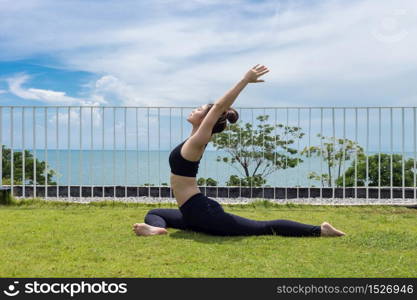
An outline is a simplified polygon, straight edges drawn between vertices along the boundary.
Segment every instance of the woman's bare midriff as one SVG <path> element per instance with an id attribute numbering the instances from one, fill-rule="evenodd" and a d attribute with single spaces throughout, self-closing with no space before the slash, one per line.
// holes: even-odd
<path id="1" fill-rule="evenodd" d="M 171 173 L 170 179 L 171 187 L 172 190 L 177 202 L 179 207 L 180 207 L 192 196 L 196 194 L 201 192 L 197 185 L 196 179 L 197 178 L 193 177 L 182 176 Z"/>

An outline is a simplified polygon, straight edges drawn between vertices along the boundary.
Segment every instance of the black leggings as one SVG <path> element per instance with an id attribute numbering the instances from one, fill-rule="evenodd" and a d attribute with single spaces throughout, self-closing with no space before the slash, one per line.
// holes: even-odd
<path id="1" fill-rule="evenodd" d="M 180 209 L 153 209 L 149 211 L 145 217 L 145 223 L 157 227 L 161 227 L 165 228 L 170 227 L 185 230 L 191 230 L 205 233 L 213 235 L 227 236 L 256 235 L 271 235 L 275 234 L 285 236 L 293 236 L 297 237 L 304 236 L 320 236 L 322 227 L 318 226 L 305 224 L 293 221 L 280 219 L 268 221 L 261 221 L 253 220 L 225 212 L 219 203 L 200 193 L 194 195 L 181 206 Z"/>

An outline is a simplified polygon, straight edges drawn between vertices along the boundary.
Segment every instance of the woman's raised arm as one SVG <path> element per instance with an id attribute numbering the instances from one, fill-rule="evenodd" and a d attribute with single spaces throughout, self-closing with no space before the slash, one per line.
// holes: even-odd
<path id="1" fill-rule="evenodd" d="M 253 83 L 264 82 L 264 80 L 259 80 L 258 78 L 263 75 L 270 71 L 268 69 L 266 66 L 257 64 L 257 65 L 250 69 L 239 82 L 222 97 L 213 104 L 216 105 L 222 110 L 220 111 L 225 111 L 229 109 L 232 105 L 234 101 L 240 93 L 246 86 L 249 83 Z"/>

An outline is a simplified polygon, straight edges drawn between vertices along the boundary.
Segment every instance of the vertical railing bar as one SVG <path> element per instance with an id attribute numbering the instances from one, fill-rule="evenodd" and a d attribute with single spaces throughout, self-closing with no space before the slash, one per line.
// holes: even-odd
<path id="1" fill-rule="evenodd" d="M 136 170 L 136 177 L 138 181 L 137 182 L 136 196 L 139 197 L 140 182 L 139 179 L 139 135 L 138 116 L 138 109 L 136 106 L 135 110 L 136 120 L 135 118 L 136 136 L 136 161 L 137 165 Z"/>
<path id="2" fill-rule="evenodd" d="M 10 122 L 10 131 L 11 149 L 10 147 L 11 155 L 11 193 L 12 197 L 14 193 L 14 160 L 13 141 L 13 136 L 14 138 L 13 129 L 13 122 L 14 116 L 13 111 L 14 113 L 14 108 L 13 105 L 10 109 L 11 113 Z"/>
<path id="3" fill-rule="evenodd" d="M 346 190 L 345 173 L 345 165 L 346 153 L 345 155 L 346 149 L 346 108 L 343 108 L 343 149 L 342 156 L 343 178 L 343 200 L 345 200 L 346 196 Z"/>
<path id="4" fill-rule="evenodd" d="M 204 186 L 204 195 L 207 195 L 207 177 L 208 179 L 207 174 L 207 157 L 206 155 L 203 159 L 204 163 L 204 179 L 205 177 L 203 188 Z"/>
<path id="5" fill-rule="evenodd" d="M 148 106 L 147 111 L 147 150 L 148 174 L 148 197 L 150 197 L 150 190 L 151 186 L 150 175 L 150 109 Z"/>
<path id="6" fill-rule="evenodd" d="M 287 143 L 288 139 L 287 135 L 289 128 L 289 110 L 287 107 L 286 112 L 286 119 L 285 138 L 285 147 L 286 151 L 285 164 L 285 169 L 287 172 L 288 174 L 288 154 L 287 147 L 288 147 Z M 288 177 L 290 176 L 285 176 L 285 201 L 288 201 Z"/>
<path id="7" fill-rule="evenodd" d="M 25 198 L 25 157 L 25 136 L 24 131 L 25 121 L 24 123 L 25 115 L 25 107 L 22 107 L 22 197 Z M 0 155 L 1 160 L 2 160 L 2 156 Z M 1 141 L 0 144 L 1 146 Z"/>
<path id="8" fill-rule="evenodd" d="M 204 163 L 204 179 L 205 177 L 203 188 L 204 186 L 204 195 L 208 196 L 207 195 L 207 187 L 208 189 L 207 180 L 208 176 L 207 175 L 208 171 L 207 173 L 207 157 L 206 155 L 203 159 Z"/>
<path id="9" fill-rule="evenodd" d="M 172 109 L 170 106 L 169 111 L 169 151 L 171 151 L 172 145 Z M 173 193 L 171 184 L 171 180 L 169 176 L 170 195 L 171 200 L 173 197 Z M 168 175 L 171 176 L 171 174 Z"/>
<path id="10" fill-rule="evenodd" d="M 36 137 L 35 114 L 36 107 L 34 106 L 32 107 L 33 111 L 33 146 L 34 150 L 33 161 L 33 181 L 34 185 L 33 190 L 33 195 L 35 199 L 36 197 L 36 158 Z"/>
<path id="11" fill-rule="evenodd" d="M 417 155 L 416 150 L 416 109 L 417 108 L 413 107 L 413 130 L 414 154 L 414 171 L 413 178 L 414 196 L 414 202 L 416 202 L 416 175 L 417 171 L 416 166 Z"/>
<path id="12" fill-rule="evenodd" d="M 89 163 L 89 172 L 91 192 L 91 198 L 93 198 L 94 194 L 93 176 L 92 169 L 92 164 L 93 154 L 92 156 L 93 150 L 93 107 L 91 107 L 90 110 L 90 144 Z"/>
<path id="13" fill-rule="evenodd" d="M 390 108 L 390 135 L 391 141 L 390 139 L 391 144 L 390 165 L 390 190 L 391 202 L 393 199 L 393 110 L 394 109 Z"/>
<path id="14" fill-rule="evenodd" d="M 79 131 L 80 135 L 79 160 L 79 198 L 81 201 L 82 195 L 82 106 L 79 107 L 80 111 L 79 115 L 80 117 L 80 121 L 79 125 L 80 127 Z"/>
<path id="15" fill-rule="evenodd" d="M 104 112 L 105 108 L 103 105 L 102 110 L 102 151 L 101 155 L 102 161 L 102 169 L 104 166 L 104 143 L 105 129 L 104 124 L 105 110 Z M 104 200 L 105 196 L 105 184 L 106 174 L 105 170 L 102 170 L 102 177 L 101 175 L 102 181 L 102 197 Z"/>
<path id="16" fill-rule="evenodd" d="M 311 179 L 309 175 L 311 171 L 311 159 L 310 155 L 311 139 L 311 106 L 308 110 L 308 144 L 307 153 L 308 161 L 308 173 L 307 171 L 308 177 L 308 196 L 307 196 L 310 200 L 311 196 Z"/>
<path id="17" fill-rule="evenodd" d="M 161 128 L 160 119 L 160 109 L 158 106 L 158 185 L 159 199 L 161 199 L 161 185 L 160 168 L 160 160 L 161 162 L 160 154 L 161 150 L 160 135 L 160 126 Z"/>
<path id="18" fill-rule="evenodd" d="M 405 163 L 404 159 L 405 151 L 405 121 L 404 119 L 405 109 L 406 108 L 402 107 L 402 194 L 403 202 L 405 199 Z"/>
<path id="19" fill-rule="evenodd" d="M 127 107 L 124 107 L 124 170 L 125 192 L 125 201 L 127 197 Z"/>
<path id="20" fill-rule="evenodd" d="M 252 107 L 251 111 L 251 115 L 252 121 L 251 119 L 252 125 L 252 130 L 251 134 L 252 142 L 251 140 L 252 145 L 252 149 L 253 157 L 255 157 L 254 144 L 253 134 L 254 128 L 255 127 L 254 124 L 254 110 Z M 253 186 L 252 188 L 253 180 L 253 176 L 251 176 L 250 179 L 250 184 L 251 196 L 251 200 L 253 197 Z"/>
<path id="21" fill-rule="evenodd" d="M 266 122 L 264 122 L 262 130 L 262 161 L 264 164 L 265 150 L 265 130 L 265 126 Z M 265 186 L 266 185 L 262 184 L 262 197 L 264 201 L 265 199 Z M 266 109 L 264 107 L 263 112 L 264 118 L 266 114 Z"/>
<path id="22" fill-rule="evenodd" d="M 358 109 L 359 108 L 355 107 L 355 183 L 354 187 L 355 185 L 354 191 L 355 189 L 355 201 L 357 198 L 357 191 L 358 187 L 357 182 L 357 178 L 358 154 Z"/>
<path id="23" fill-rule="evenodd" d="M 57 149 L 56 154 L 57 160 L 56 158 L 57 170 L 60 170 L 60 162 L 59 155 L 60 157 L 59 142 L 59 107 L 56 107 L 56 147 Z M 59 180 L 59 176 L 57 176 L 57 197 L 59 201 L 60 196 L 59 191 L 59 187 L 60 183 Z M 58 174 L 60 174 L 59 171 Z"/>
<path id="24" fill-rule="evenodd" d="M 180 129 L 181 136 L 181 140 L 182 142 L 184 138 L 183 133 L 183 107 L 181 107 L 180 112 L 180 122 L 181 120 L 180 126 L 181 124 Z"/>
<path id="25" fill-rule="evenodd" d="M 47 199 L 48 195 L 48 168 L 47 151 L 48 147 L 47 146 L 47 108 L 46 106 L 44 109 L 44 117 L 45 135 L 45 151 L 44 149 L 45 157 L 45 179 L 45 188 L 44 186 L 45 194 L 45 199 Z"/>
<path id="26" fill-rule="evenodd" d="M 322 202 L 323 198 L 323 189 L 324 185 L 323 176 L 323 108 L 320 108 L 320 114 L 321 116 L 320 121 L 321 119 L 320 126 L 320 150 L 321 148 L 320 154 L 321 152 L 320 159 L 320 182 L 321 180 L 320 189 L 320 199 Z"/>
<path id="27" fill-rule="evenodd" d="M 297 199 L 299 198 L 300 182 L 300 157 L 299 159 L 300 151 L 300 112 L 300 108 L 298 108 L 297 111 L 297 119 L 298 117 L 297 124 L 297 134 L 298 132 L 297 139 L 297 190 Z"/>
<path id="28" fill-rule="evenodd" d="M 379 136 L 378 155 L 378 198 L 380 201 L 381 197 L 381 144 L 382 140 L 381 133 L 381 107 L 379 107 L 378 127 L 379 129 Z"/>
<path id="29" fill-rule="evenodd" d="M 71 196 L 70 192 L 71 172 L 71 158 L 70 139 L 70 117 L 71 107 L 68 107 L 68 125 L 67 132 L 68 130 L 67 137 L 67 146 L 68 152 L 67 173 L 68 177 L 67 194 L 68 200 L 70 200 Z"/>
<path id="30" fill-rule="evenodd" d="M 113 149 L 112 153 L 113 163 L 112 171 L 113 179 L 113 199 L 115 202 L 116 198 L 116 187 L 115 168 L 115 157 L 116 151 L 115 147 L 116 141 L 116 107 L 114 107 L 113 110 Z"/>
<path id="31" fill-rule="evenodd" d="M 228 129 L 227 132 L 228 130 L 228 145 L 227 145 L 230 150 L 230 123 L 228 123 L 226 122 L 227 125 L 226 125 Z M 228 195 L 227 198 L 230 198 L 230 186 L 227 186 L 227 191 Z M 230 162 L 229 167 L 229 174 L 233 173 L 232 172 L 232 165 Z"/>
<path id="32" fill-rule="evenodd" d="M 335 170 L 336 162 L 335 164 L 336 158 L 336 146 L 335 127 L 335 108 L 332 108 L 332 125 L 333 143 L 333 150 L 332 152 L 333 166 L 331 169 L 331 170 L 333 173 L 333 175 L 331 179 L 329 177 L 329 181 L 332 187 L 332 197 L 334 200 L 335 196 L 335 182 L 336 184 L 335 176 L 336 178 Z"/>
<path id="33" fill-rule="evenodd" d="M 218 184 L 216 186 L 216 198 L 218 198 L 218 192 L 220 181 L 218 173 L 218 168 L 217 155 L 216 158 L 216 177 Z M 215 133 L 214 137 L 214 141 L 217 142 L 217 136 Z"/>
<path id="34" fill-rule="evenodd" d="M 242 160 L 242 150 L 243 146 L 242 143 L 241 126 L 239 126 L 239 142 L 240 148 L 239 155 Z M 242 178 L 240 178 L 239 183 L 239 199 L 242 199 Z M 242 116 L 242 110 L 243 109 L 239 108 L 239 115 Z M 275 189 L 274 190 L 275 192 Z"/>
<path id="35" fill-rule="evenodd" d="M 277 163 L 276 165 L 277 158 L 276 160 L 277 152 L 277 146 L 276 148 L 277 140 L 277 108 L 274 108 L 274 170 L 278 169 L 277 168 Z M 276 190 L 277 184 L 274 184 L 274 198 L 275 202 L 277 198 L 276 195 Z"/>
<path id="36" fill-rule="evenodd" d="M 367 112 L 366 119 L 366 150 L 365 154 L 366 160 L 366 177 L 365 181 L 366 187 L 366 201 L 368 201 L 369 195 L 369 186 L 368 188 L 369 180 L 369 162 L 368 158 L 369 146 L 369 108 L 366 108 L 366 114 Z"/>

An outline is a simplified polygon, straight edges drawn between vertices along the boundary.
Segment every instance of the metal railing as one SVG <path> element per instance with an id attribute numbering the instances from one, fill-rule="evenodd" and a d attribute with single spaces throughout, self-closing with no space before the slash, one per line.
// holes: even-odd
<path id="1" fill-rule="evenodd" d="M 235 107 L 240 116 L 238 125 L 233 132 L 229 127 L 222 134 L 228 135 L 228 143 L 238 137 L 238 156 L 259 164 L 272 163 L 273 170 L 266 183 L 252 185 L 254 178 L 245 183 L 245 174 L 238 176 L 240 184 L 230 184 L 233 171 L 242 171 L 236 164 L 217 162 L 217 156 L 230 157 L 229 145 L 223 145 L 224 151 L 207 149 L 202 159 L 198 176 L 207 180 L 199 188 L 212 197 L 315 198 L 399 198 L 416 200 L 416 107 Z M 103 197 L 173 197 L 169 184 L 169 170 L 168 159 L 169 151 L 188 136 L 192 128 L 183 115 L 195 107 L 125 107 L 103 106 L 0 106 L 0 185 L 11 187 L 12 195 L 24 197 Z M 116 163 L 116 156 L 123 154 L 123 163 Z M 364 179 L 358 177 L 364 166 L 365 170 Z M 250 132 L 251 140 L 240 139 Z M 56 183 L 50 170 L 57 172 Z M 208 178 L 213 179 L 216 185 L 209 184 Z M 15 161 L 14 156 L 19 153 L 20 158 Z M 389 176 L 389 184 L 382 183 Z M 277 157 L 282 159 L 278 168 Z M 161 176 L 167 181 L 161 184 Z M 43 168 L 42 175 L 36 171 Z M 213 135 L 214 141 L 220 135 Z M 120 110 L 124 114 L 118 118 Z M 269 116 L 263 120 L 259 116 Z M 312 153 L 319 156 L 313 158 Z M 351 168 L 353 174 L 347 172 Z M 19 173 L 21 179 L 15 177 Z"/>

